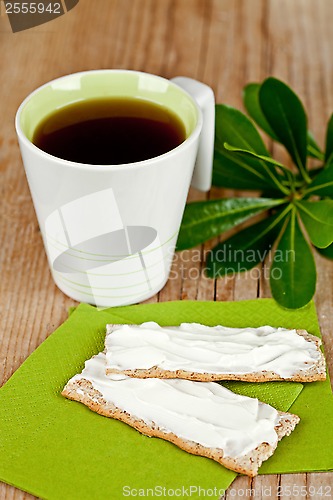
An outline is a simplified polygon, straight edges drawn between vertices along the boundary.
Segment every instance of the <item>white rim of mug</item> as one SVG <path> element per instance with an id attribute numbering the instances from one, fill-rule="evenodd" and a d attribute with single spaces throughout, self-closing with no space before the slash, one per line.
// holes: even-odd
<path id="1" fill-rule="evenodd" d="M 57 163 L 61 162 L 67 166 L 76 169 L 82 169 L 90 171 L 112 171 L 129 169 L 132 170 L 161 162 L 171 157 L 180 151 L 190 146 L 197 138 L 200 134 L 203 122 L 202 112 L 198 104 L 192 96 L 182 88 L 171 81 L 161 76 L 139 71 L 119 69 L 102 69 L 100 70 L 90 70 L 69 74 L 52 80 L 40 86 L 28 95 L 22 102 L 17 111 L 15 119 L 15 126 L 18 137 L 28 148 L 39 155 Z M 140 75 L 144 75 L 167 82 L 189 98 L 192 102 L 197 111 L 197 122 L 195 127 L 191 134 L 177 147 L 163 154 L 149 159 L 136 162 L 120 164 L 88 164 L 66 160 L 47 153 L 39 148 L 28 139 L 22 129 L 20 120 L 23 109 L 30 99 L 42 89 L 54 83 L 74 76 L 78 76 L 90 74 L 99 74 L 101 73 L 134 73 Z"/>

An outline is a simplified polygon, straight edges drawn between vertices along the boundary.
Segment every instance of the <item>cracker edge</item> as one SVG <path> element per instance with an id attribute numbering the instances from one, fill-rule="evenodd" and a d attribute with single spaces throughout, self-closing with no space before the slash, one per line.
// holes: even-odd
<path id="1" fill-rule="evenodd" d="M 150 426 L 145 422 L 118 408 L 112 403 L 104 400 L 102 394 L 94 388 L 92 383 L 83 377 L 68 382 L 61 394 L 68 399 L 82 403 L 91 410 L 101 415 L 121 421 L 129 425 L 144 435 L 151 437 L 161 438 L 174 444 L 188 453 L 209 458 L 234 471 L 252 477 L 256 476 L 259 468 L 263 462 L 273 455 L 279 441 L 285 436 L 289 436 L 300 420 L 298 416 L 293 414 L 279 411 L 280 421 L 275 427 L 277 435 L 277 441 L 273 446 L 267 443 L 263 443 L 247 454 L 238 459 L 223 456 L 223 450 L 218 448 L 209 448 L 194 442 L 180 438 L 175 433 L 167 433 L 154 424 Z M 83 394 L 78 393 L 79 389 Z"/>
<path id="2" fill-rule="evenodd" d="M 284 378 L 272 371 L 264 371 L 252 373 L 238 374 L 227 373 L 227 374 L 190 372 L 185 370 L 165 370 L 155 366 L 148 369 L 135 369 L 121 370 L 109 368 L 106 369 L 106 374 L 120 374 L 136 378 L 157 378 L 166 379 L 177 378 L 195 381 L 209 382 L 210 381 L 234 381 L 257 382 L 280 381 L 307 382 L 322 381 L 326 381 L 326 363 L 324 355 L 320 348 L 322 343 L 320 338 L 308 333 L 306 330 L 296 330 L 296 333 L 301 336 L 307 341 L 316 344 L 317 352 L 321 355 L 315 364 L 305 370 L 301 370 L 288 378 Z M 120 327 L 125 325 L 112 324 L 108 324 L 106 337 L 112 334 L 112 329 Z"/>

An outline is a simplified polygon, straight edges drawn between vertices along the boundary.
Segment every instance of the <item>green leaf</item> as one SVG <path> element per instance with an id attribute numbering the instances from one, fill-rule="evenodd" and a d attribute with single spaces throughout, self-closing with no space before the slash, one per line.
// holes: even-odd
<path id="1" fill-rule="evenodd" d="M 287 209 L 278 211 L 278 213 L 244 229 L 226 240 L 220 243 L 212 249 L 208 256 L 206 264 L 206 271 L 209 278 L 217 278 L 229 274 L 246 271 L 254 267 L 260 262 L 264 260 L 271 249 L 274 242 L 278 236 L 282 227 L 284 218 L 288 210 L 288 206 Z"/>
<path id="2" fill-rule="evenodd" d="M 311 241 L 316 247 L 325 248 L 333 242 L 333 200 L 322 200 L 320 201 L 300 201 L 295 204 L 299 209 L 299 214 L 309 235 Z"/>
<path id="3" fill-rule="evenodd" d="M 245 115 L 235 108 L 220 104 L 216 106 L 215 150 L 213 174 L 213 184 L 218 186 L 227 187 L 238 189 L 254 189 L 261 190 L 275 185 L 270 176 L 267 175 L 267 169 L 261 160 L 256 158 L 238 158 L 224 147 L 224 142 L 231 143 L 235 146 L 260 154 L 264 156 L 270 156 L 260 136 L 253 124 Z"/>
<path id="4" fill-rule="evenodd" d="M 326 258 L 331 259 L 333 260 L 333 244 L 332 244 L 325 248 L 316 248 L 316 249 L 320 254 Z"/>
<path id="5" fill-rule="evenodd" d="M 331 162 L 329 161 L 333 159 L 333 114 L 332 114 L 329 120 L 327 128 L 326 137 L 325 161 L 326 163 L 330 163 Z"/>
<path id="6" fill-rule="evenodd" d="M 233 146 L 227 143 L 223 143 L 226 150 L 236 153 L 242 156 L 259 159 L 267 172 L 267 176 L 269 176 L 276 187 L 278 189 L 285 194 L 289 194 L 291 190 L 287 188 L 280 182 L 283 180 L 279 173 L 275 169 L 274 167 L 277 167 L 282 170 L 290 184 L 295 180 L 295 176 L 284 165 L 270 157 L 259 155 L 254 152 L 239 148 Z M 272 165 L 274 166 L 272 169 Z"/>
<path id="7" fill-rule="evenodd" d="M 224 145 L 225 149 L 229 151 L 239 153 L 245 156 L 253 157 L 269 163 L 276 166 L 280 167 L 284 169 L 284 165 L 274 159 L 273 158 L 262 155 L 260 155 L 252 151 L 247 150 L 237 147 L 235 147 L 225 142 Z"/>
<path id="8" fill-rule="evenodd" d="M 333 198 L 333 163 L 332 163 L 326 167 L 327 168 L 322 169 L 307 188 L 303 194 L 309 194 L 318 195 L 322 197 L 328 196 Z"/>
<path id="9" fill-rule="evenodd" d="M 237 225 L 258 213 L 275 206 L 282 204 L 285 200 L 278 200 L 259 198 L 230 198 L 191 203 L 186 206 L 178 239 L 177 246 L 177 250 L 181 250 L 193 247 L 210 239 Z"/>
<path id="10" fill-rule="evenodd" d="M 293 91 L 286 85 L 277 79 L 271 77 L 266 79 L 260 87 L 259 94 L 259 100 L 262 111 L 266 119 L 281 143 L 285 146 L 300 171 L 307 182 L 310 182 L 306 170 L 307 138 L 307 118 L 302 103 Z"/>
<path id="11" fill-rule="evenodd" d="M 257 83 L 250 83 L 244 87 L 243 92 L 243 100 L 245 108 L 250 116 L 260 128 L 268 134 L 273 140 L 280 141 L 276 135 L 266 119 L 266 118 L 262 111 L 259 100 L 259 92 L 261 84 Z"/>
<path id="12" fill-rule="evenodd" d="M 261 129 L 265 132 L 274 140 L 279 142 L 279 139 L 269 124 L 264 115 L 260 106 L 259 97 L 260 83 L 250 83 L 244 88 L 243 93 L 243 99 L 244 105 L 247 111 L 250 116 Z M 322 160 L 324 159 L 324 155 L 320 148 L 316 142 L 311 132 L 309 130 L 307 133 L 307 152 L 309 156 Z"/>
<path id="13" fill-rule="evenodd" d="M 294 209 L 285 227 L 275 252 L 270 274 L 270 280 L 272 295 L 277 302 L 284 307 L 294 309 L 305 306 L 311 299 L 314 295 L 316 283 L 316 271 L 314 259 L 310 248 L 302 233 Z"/>
<path id="14" fill-rule="evenodd" d="M 234 145 L 266 156 L 270 156 L 268 151 L 258 132 L 251 121 L 240 111 L 235 108 L 223 104 L 219 104 L 215 106 L 216 114 L 216 140 L 215 145 L 218 150 L 224 149 L 223 145 L 225 142 L 234 144 Z"/>
<path id="15" fill-rule="evenodd" d="M 233 189 L 254 190 L 263 190 L 272 188 L 272 184 L 270 180 L 265 177 L 263 173 L 259 172 L 257 166 L 257 161 L 244 161 L 244 160 L 224 151 L 220 152 L 215 150 L 214 154 L 213 173 L 212 184 L 215 186 Z"/>

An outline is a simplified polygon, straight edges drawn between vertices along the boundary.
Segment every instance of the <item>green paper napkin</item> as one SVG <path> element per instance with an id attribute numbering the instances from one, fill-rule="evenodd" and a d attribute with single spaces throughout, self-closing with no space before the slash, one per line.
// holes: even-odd
<path id="1" fill-rule="evenodd" d="M 155 320 L 163 324 L 176 324 L 182 321 L 195 321 L 213 325 L 217 323 L 233 326 L 258 326 L 265 323 L 278 326 L 306 328 L 315 334 L 319 333 L 314 306 L 310 305 L 300 311 L 281 310 L 272 300 L 257 300 L 238 303 L 176 302 L 118 308 L 100 311 L 88 305 L 80 305 L 64 324 L 53 333 L 22 365 L 0 391 L 0 479 L 43 498 L 80 500 L 105 498 L 122 499 L 133 487 L 139 496 L 139 489 L 157 488 L 180 492 L 183 497 L 192 492 L 191 498 L 199 498 L 198 488 L 215 490 L 213 498 L 218 498 L 222 490 L 228 487 L 237 475 L 210 460 L 189 455 L 171 444 L 158 439 L 149 439 L 122 423 L 95 414 L 82 405 L 62 398 L 60 392 L 67 380 L 82 369 L 84 361 L 102 349 L 106 322 L 138 322 Z M 292 436 L 283 440 L 275 454 L 260 470 L 267 473 L 310 470 L 327 470 L 333 467 L 332 442 L 332 429 L 328 426 L 333 417 L 333 410 L 329 382 L 308 384 L 292 407 L 301 417 L 302 422 Z M 227 383 L 228 387 L 241 393 L 257 397 L 285 411 L 296 399 L 302 388 L 301 384 L 289 383 L 271 383 L 261 384 Z"/>
<path id="2" fill-rule="evenodd" d="M 300 416 L 301 422 L 289 438 L 283 439 L 272 457 L 261 466 L 259 474 L 275 474 L 333 470 L 333 400 L 329 376 L 326 381 L 303 384 L 303 390 L 292 406 L 286 406 L 287 399 L 292 393 L 292 387 L 301 385 L 292 383 L 263 383 L 265 384 L 230 382 L 222 383 L 227 387 L 235 392 L 260 399 L 281 410 L 287 410 Z M 148 319 L 166 325 L 171 317 L 174 325 L 183 321 L 197 322 L 213 326 L 218 323 L 231 327 L 235 326 L 242 327 L 251 326 L 256 327 L 266 324 L 288 328 L 304 329 L 321 338 L 314 302 L 299 310 L 289 310 L 282 308 L 272 299 L 259 299 L 254 300 L 235 302 L 205 302 L 185 301 L 166 302 L 155 305 L 142 305 L 122 307 L 107 310 L 114 317 L 119 315 L 119 322 L 140 323 Z"/>

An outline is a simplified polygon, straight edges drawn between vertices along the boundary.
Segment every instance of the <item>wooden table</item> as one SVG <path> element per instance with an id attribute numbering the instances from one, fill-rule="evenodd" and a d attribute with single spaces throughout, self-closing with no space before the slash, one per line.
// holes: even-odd
<path id="1" fill-rule="evenodd" d="M 5 382 L 33 350 L 65 320 L 68 308 L 75 302 L 64 296 L 55 286 L 50 275 L 18 148 L 13 124 L 16 109 L 25 96 L 44 82 L 68 73 L 97 68 L 129 68 L 159 74 L 165 77 L 184 75 L 202 80 L 214 88 L 217 101 L 241 107 L 241 90 L 246 82 L 260 80 L 269 75 L 277 76 L 292 85 L 301 96 L 308 111 L 311 128 L 323 145 L 325 125 L 333 108 L 333 39 L 332 34 L 333 2 L 329 0 L 102 0 L 95 1 L 80 0 L 79 4 L 64 16 L 33 29 L 13 34 L 6 16 L 0 18 L 1 131 L 0 140 L 0 154 L 1 274 L 0 385 Z M 178 273 L 151 302 L 182 299 L 207 300 L 239 300 L 270 296 L 269 285 L 264 276 L 265 265 L 260 267 L 261 274 L 259 278 L 250 273 L 213 282 L 202 275 L 203 262 L 189 262 L 194 253 L 189 251 L 176 258 L 174 268 Z M 240 476 L 227 491 L 225 498 L 277 498 L 277 486 L 333 485 L 333 473 L 260 476 L 252 480 Z M 332 314 L 333 310 L 333 263 L 316 256 L 318 275 L 316 301 L 330 373 L 333 380 Z M 33 497 L 5 484 L 0 484 L 0 499 L 27 499 Z M 236 195 L 232 192 L 213 189 L 210 196 L 214 197 Z M 274 153 L 279 160 L 288 161 L 282 149 L 274 147 Z M 189 196 L 190 200 L 204 199 L 206 195 L 193 190 Z M 286 489 L 281 498 L 305 498 L 300 496 L 288 496 Z M 202 253 L 213 246 L 210 242 L 202 247 Z M 271 487 L 271 496 L 263 489 Z"/>

